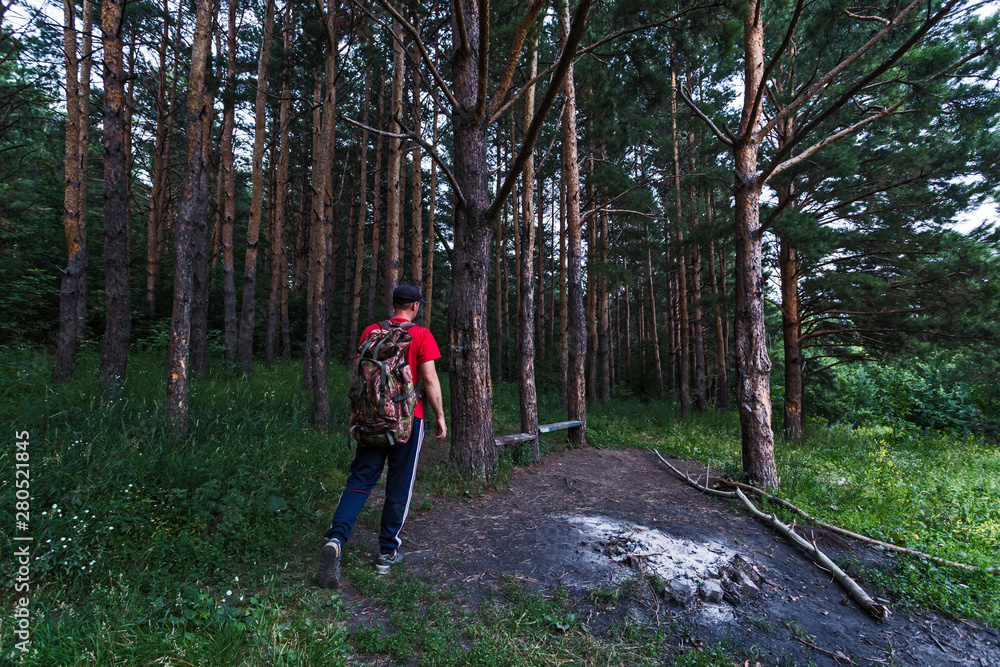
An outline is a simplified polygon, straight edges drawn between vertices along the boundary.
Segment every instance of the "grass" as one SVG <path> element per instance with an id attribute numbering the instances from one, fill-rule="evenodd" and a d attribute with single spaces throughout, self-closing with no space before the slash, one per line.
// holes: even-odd
<path id="1" fill-rule="evenodd" d="M 312 403 L 300 390 L 300 363 L 282 362 L 245 380 L 216 364 L 210 377 L 192 382 L 190 435 L 177 442 L 166 437 L 163 351 L 133 352 L 124 391 L 114 395 L 94 388 L 98 359 L 93 345 L 82 352 L 75 380 L 62 386 L 48 382 L 51 356 L 33 349 L 0 349 L 0 420 L 12 430 L 30 432 L 32 649 L 21 665 L 137 665 L 165 661 L 203 665 L 339 665 L 375 654 L 401 661 L 414 654 L 423 665 L 619 664 L 734 665 L 736 652 L 724 646 L 671 655 L 663 636 L 633 623 L 596 638 L 563 591 L 546 598 L 508 581 L 477 609 L 462 612 L 447 589 L 402 571 L 376 581 L 359 552 L 345 558 L 345 573 L 388 619 L 388 626 L 354 627 L 337 594 L 316 589 L 298 556 L 328 525 L 353 451 L 345 435 L 347 371 L 335 365 L 330 375 L 332 430 L 311 427 Z M 909 437 L 882 430 L 826 429 L 814 424 L 801 445 L 777 444 L 785 497 L 826 521 L 975 565 L 997 565 L 1000 486 L 1000 458 L 995 447 L 939 435 Z M 655 447 L 666 453 L 707 461 L 735 475 L 739 471 L 738 426 L 734 416 L 712 412 L 683 423 L 671 405 L 620 400 L 589 411 L 589 435 L 594 446 Z M 866 573 L 903 600 L 1000 625 L 1000 594 L 994 578 L 903 559 L 895 570 Z M 506 483 L 514 463 L 506 456 L 493 486 L 466 482 L 446 465 L 421 469 L 420 494 L 431 497 L 413 510 L 429 510 L 436 497 L 469 497 Z M 497 432 L 518 431 L 517 386 L 499 382 L 494 388 Z M 0 499 L 5 511 L 15 506 L 14 446 L 0 448 Z M 1 600 L 9 609 L 15 602 L 13 557 L 0 561 Z M 551 392 L 540 395 L 540 422 L 564 418 L 556 396 Z M 609 607 L 632 591 L 594 591 L 593 602 Z M 564 448 L 564 433 L 543 437 L 543 452 Z M 0 637 L 12 637 L 13 618 L 0 615 Z M 7 652 L 0 663 L 21 657 Z"/>

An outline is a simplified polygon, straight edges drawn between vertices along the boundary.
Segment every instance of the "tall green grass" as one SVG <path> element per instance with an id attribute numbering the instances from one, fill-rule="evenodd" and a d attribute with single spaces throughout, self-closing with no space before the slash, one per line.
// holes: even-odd
<path id="1" fill-rule="evenodd" d="M 81 353 L 75 380 L 62 386 L 50 383 L 51 356 L 28 348 L 0 350 L 0 417 L 9 430 L 30 432 L 33 650 L 22 665 L 137 665 L 166 658 L 198 665 L 343 664 L 369 650 L 392 655 L 428 638 L 387 630 L 398 646 L 367 633 L 349 635 L 339 595 L 313 587 L 311 563 L 343 485 L 352 450 L 346 435 L 348 369 L 334 365 L 329 373 L 332 429 L 313 427 L 311 397 L 301 391 L 301 363 L 280 361 L 271 372 L 259 366 L 249 380 L 217 365 L 208 378 L 192 381 L 190 433 L 183 440 L 170 439 L 164 419 L 165 355 L 161 350 L 133 353 L 123 392 L 106 393 L 96 387 L 97 354 L 92 345 Z M 1000 456 L 994 446 L 939 434 L 897 434 L 885 429 L 827 429 L 812 423 L 804 443 L 776 445 L 784 495 L 820 519 L 972 565 L 997 566 L 1000 495 Z M 656 662 L 645 645 L 660 640 L 626 627 L 621 637 L 592 642 L 583 626 L 562 630 L 571 607 L 522 597 L 512 588 L 472 615 L 450 608 L 447 590 L 426 592 L 421 608 L 389 612 L 402 629 L 430 608 L 441 620 L 440 646 L 423 649 L 422 664 L 442 664 L 516 648 L 522 657 L 511 664 L 544 664 L 545 658 L 590 649 Z M 654 447 L 666 453 L 707 461 L 733 475 L 739 474 L 739 428 L 735 416 L 712 411 L 683 422 L 672 404 L 619 400 L 589 410 L 589 436 L 594 446 Z M 1000 591 L 996 579 L 902 558 L 897 568 L 867 574 L 904 601 L 1000 625 Z M 421 469 L 421 493 L 457 496 L 481 494 L 488 486 L 464 482 L 446 465 Z M 519 431 L 516 384 L 498 382 L 494 388 L 497 432 Z M 14 522 L 13 438 L 0 451 L 0 506 L 7 527 Z M 392 583 L 367 582 L 366 568 L 351 560 L 352 578 L 376 605 L 390 608 L 396 595 Z M 0 564 L 3 603 L 12 608 L 15 563 L 8 547 Z M 539 419 L 544 423 L 565 418 L 554 391 L 540 392 Z M 542 439 L 546 451 L 565 448 L 564 431 Z M 0 637 L 12 637 L 12 618 L 0 615 Z M 731 664 L 720 649 L 710 664 Z M 513 463 L 503 458 L 501 483 Z M 457 640 L 472 652 L 453 650 Z"/>

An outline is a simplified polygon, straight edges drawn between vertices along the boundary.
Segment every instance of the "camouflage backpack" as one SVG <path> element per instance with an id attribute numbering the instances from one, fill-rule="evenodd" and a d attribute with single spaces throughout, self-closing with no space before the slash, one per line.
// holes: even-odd
<path id="1" fill-rule="evenodd" d="M 413 377 L 407 354 L 412 338 L 408 331 L 413 322 L 398 323 L 383 321 L 359 342 L 349 393 L 352 419 L 351 433 L 358 443 L 367 446 L 390 446 L 406 442 L 411 436 L 415 406 L 419 398 L 419 392 Z"/>

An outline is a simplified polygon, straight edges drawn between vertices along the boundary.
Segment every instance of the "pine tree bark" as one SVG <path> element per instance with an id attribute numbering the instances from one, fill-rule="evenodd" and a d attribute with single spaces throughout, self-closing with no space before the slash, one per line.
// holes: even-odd
<path id="1" fill-rule="evenodd" d="M 362 131 L 361 137 L 359 199 L 355 231 L 355 250 L 352 286 L 352 297 L 350 309 L 350 325 L 347 342 L 344 347 L 346 359 L 358 340 L 362 279 L 365 239 L 365 223 L 367 216 L 367 185 L 369 133 L 367 129 L 369 118 L 370 92 L 370 78 L 368 64 L 364 69 L 362 116 L 362 123 L 366 126 Z M 374 188 L 378 189 L 377 181 Z"/>
<path id="2" fill-rule="evenodd" d="M 567 358 L 567 409 L 569 420 L 579 420 L 582 425 L 569 430 L 569 442 L 582 445 L 586 443 L 586 409 L 585 364 L 587 339 L 582 278 L 582 263 L 579 168 L 577 160 L 576 100 L 573 67 L 571 63 L 567 72 L 563 86 L 565 105 L 563 121 L 563 133 L 562 168 L 566 176 L 567 258 L 567 271 L 569 318 L 569 342 Z M 568 3 L 564 3 L 559 18 L 561 38 L 565 44 L 570 28 L 570 16 Z"/>
<path id="3" fill-rule="evenodd" d="M 276 167 L 275 188 L 272 195 L 274 202 L 274 211 L 272 229 L 272 259 L 268 314 L 268 322 L 265 339 L 265 366 L 270 370 L 274 365 L 276 342 L 281 318 L 283 283 L 287 270 L 287 264 L 285 224 L 288 195 L 288 180 L 290 145 L 290 135 L 289 124 L 291 101 L 291 72 L 285 72 L 283 78 L 278 123 L 279 154 Z M 291 53 L 292 39 L 291 4 L 286 4 L 282 29 L 283 52 L 286 58 Z"/>
<path id="4" fill-rule="evenodd" d="M 544 178 L 538 180 L 537 205 L 535 206 L 538 215 L 537 244 L 537 276 L 536 291 L 538 302 L 535 326 L 536 338 L 535 346 L 537 355 L 544 358 L 545 354 L 545 317 L 546 311 L 545 286 L 544 282 L 546 253 L 545 242 L 544 211 L 545 207 L 544 192 Z M 537 37 L 533 43 L 533 48 L 537 49 Z"/>
<path id="5" fill-rule="evenodd" d="M 125 148 L 125 77 L 122 43 L 122 0 L 103 0 L 101 8 L 102 40 L 104 64 L 104 126 L 103 131 L 104 157 L 104 261 L 106 309 L 106 326 L 103 340 L 99 370 L 99 379 L 105 386 L 120 389 L 124 383 L 131 329 L 131 312 L 128 249 L 128 160 Z"/>
<path id="6" fill-rule="evenodd" d="M 492 413 L 492 384 L 490 373 L 486 307 L 487 301 L 489 250 L 494 234 L 494 222 L 489 216 L 486 118 L 476 109 L 480 83 L 479 62 L 481 49 L 488 50 L 487 36 L 480 33 L 480 27 L 488 24 L 488 15 L 480 19 L 481 6 L 478 0 L 455 0 L 460 2 L 464 19 L 464 32 L 459 28 L 457 15 L 452 13 L 454 96 L 459 106 L 453 110 L 454 134 L 454 177 L 465 201 L 456 207 L 452 271 L 452 293 L 448 311 L 449 327 L 449 363 L 452 429 L 451 459 L 465 478 L 488 479 L 497 470 L 497 454 L 494 437 Z M 466 36 L 464 48 L 459 39 L 461 33 Z"/>
<path id="7" fill-rule="evenodd" d="M 256 279 L 260 225 L 263 211 L 263 183 L 264 171 L 263 162 L 266 128 L 266 107 L 268 70 L 273 29 L 274 0 L 266 0 L 264 29 L 257 71 L 255 106 L 255 128 L 252 158 L 250 218 L 248 224 L 244 269 L 243 290 L 239 332 L 238 364 L 247 376 L 252 375 L 253 345 L 256 299 Z"/>
<path id="8" fill-rule="evenodd" d="M 760 147 L 757 128 L 761 114 L 753 107 L 764 69 L 763 46 L 763 18 L 759 0 L 750 0 L 744 19 L 744 104 L 739 131 L 733 146 L 735 162 L 735 184 L 734 188 L 736 257 L 736 354 L 738 381 L 738 400 L 742 437 L 742 458 L 744 474 L 755 484 L 765 489 L 777 489 L 779 483 L 774 457 L 774 439 L 771 427 L 771 406 L 769 388 L 771 364 L 767 351 L 765 325 L 765 287 L 763 277 L 762 231 L 760 227 L 759 210 L 761 183 L 758 177 L 758 152 Z"/>
<path id="9" fill-rule="evenodd" d="M 322 227 L 322 235 L 317 238 L 317 225 L 322 225 L 323 215 L 323 198 L 325 194 L 327 173 L 330 165 L 323 165 L 324 153 L 324 136 L 322 123 L 324 61 L 323 70 L 317 69 L 314 73 L 314 84 L 312 102 L 312 155 L 310 193 L 310 223 L 309 228 L 306 309 L 306 342 L 304 350 L 304 358 L 302 390 L 308 392 L 313 392 L 313 372 L 315 365 L 313 358 L 314 346 L 312 342 L 316 325 L 314 318 L 321 304 L 322 292 L 322 285 L 314 286 L 314 280 L 322 280 L 326 264 L 326 248 L 325 226 Z M 322 262 L 318 264 L 317 252 L 322 255 Z M 321 271 L 318 279 L 315 273 L 317 268 Z"/>
<path id="10" fill-rule="evenodd" d="M 183 187 L 174 228 L 174 291 L 169 352 L 166 411 L 172 435 L 183 438 L 187 431 L 189 389 L 188 385 L 191 318 L 193 296 L 194 230 L 197 217 L 204 214 L 200 194 L 202 175 L 207 169 L 205 158 L 206 152 L 201 144 L 207 138 L 202 124 L 210 122 L 211 110 L 206 108 L 205 77 L 211 38 L 211 0 L 198 0 L 192 49 L 187 111 L 188 144 Z"/>
<path id="11" fill-rule="evenodd" d="M 64 188 L 64 228 L 67 245 L 67 267 L 61 271 L 59 332 L 52 378 L 53 382 L 67 382 L 72 378 L 75 368 L 78 346 L 85 332 L 87 287 L 86 282 L 87 259 L 86 220 L 87 163 L 89 136 L 89 109 L 93 6 L 90 0 L 83 0 L 80 56 L 77 52 L 76 14 L 74 0 L 64 0 L 64 47 L 67 83 L 67 117 L 64 162 L 65 167 Z"/>
<path id="12" fill-rule="evenodd" d="M 390 136 L 387 172 L 385 259 L 384 312 L 389 315 L 392 305 L 392 294 L 401 279 L 402 267 L 402 258 L 399 250 L 403 223 L 403 193 L 401 181 L 402 171 L 402 140 L 397 136 Z M 400 22 L 393 21 L 394 40 L 393 55 L 393 76 L 391 86 L 391 100 L 389 126 L 389 132 L 398 136 L 402 129 L 398 122 L 402 117 L 402 95 L 404 83 L 404 53 L 402 44 L 403 30 Z"/>
<path id="13" fill-rule="evenodd" d="M 682 211 L 679 152 L 677 122 L 677 84 L 675 71 L 671 66 L 671 127 L 672 133 L 675 203 L 676 211 L 674 216 L 676 229 L 678 286 L 677 295 L 678 300 L 680 344 L 677 364 L 679 372 L 679 393 L 682 419 L 688 419 L 690 415 L 690 324 L 689 320 L 687 279 Z"/>
<path id="14" fill-rule="evenodd" d="M 206 166 L 200 175 L 198 186 L 198 201 L 199 213 L 193 220 L 192 232 L 193 236 L 193 294 L 191 316 L 190 355 L 190 371 L 193 377 L 206 377 L 208 373 L 207 331 L 208 325 L 209 269 L 209 234 L 208 223 L 210 207 L 210 163 L 214 109 L 215 90 L 209 90 L 207 77 L 203 107 L 208 110 L 208 118 L 201 124 L 203 161 Z"/>
<path id="15" fill-rule="evenodd" d="M 785 397 L 784 404 L 785 438 L 794 441 L 800 441 L 803 436 L 803 376 L 804 360 L 802 346 L 801 321 L 798 288 L 799 262 L 797 249 L 783 238 L 780 242 L 779 255 L 780 277 L 782 297 L 782 323 L 785 360 Z"/>
<path id="16" fill-rule="evenodd" d="M 435 232 L 435 217 L 437 198 L 437 162 L 432 160 L 431 164 L 430 185 L 430 194 L 428 208 L 428 247 L 424 296 L 426 303 L 423 310 L 425 326 L 430 328 L 432 323 L 434 280 L 434 269 L 436 242 Z M 432 145 L 436 145 L 438 140 L 437 116 L 439 111 L 436 99 L 432 103 Z"/>
<path id="17" fill-rule="evenodd" d="M 383 135 L 379 133 L 376 139 L 376 151 L 373 187 L 372 247 L 369 274 L 369 287 L 367 309 L 368 321 L 374 321 L 380 317 L 377 313 L 376 298 L 378 291 L 379 278 L 382 274 L 380 270 L 381 234 L 380 210 L 381 200 L 382 166 L 382 145 Z M 379 118 L 379 129 L 384 128 L 384 87 L 380 79 L 378 108 Z"/>
<path id="18" fill-rule="evenodd" d="M 330 255 L 333 243 L 328 238 L 333 208 L 332 160 L 337 118 L 337 46 L 336 17 L 333 11 L 334 2 L 330 1 L 323 19 L 326 35 L 325 89 L 323 95 L 321 128 L 313 169 L 313 223 L 310 238 L 308 307 L 311 312 L 308 342 L 309 354 L 307 361 L 310 366 L 315 419 L 317 426 L 329 426 L 330 412 L 326 375 L 326 358 L 329 342 L 326 306 L 329 296 Z"/>
<path id="19" fill-rule="evenodd" d="M 567 174 L 561 171 L 559 184 L 560 192 L 559 206 L 560 226 L 559 305 L 559 383 L 560 405 L 568 406 L 568 364 L 569 346 L 568 327 L 567 258 L 566 199 L 566 182 Z"/>
<path id="20" fill-rule="evenodd" d="M 537 400 L 535 381 L 535 332 L 536 326 L 534 302 L 534 282 L 532 254 L 535 243 L 534 234 L 533 185 L 535 180 L 533 153 L 525 165 L 522 177 L 522 204 L 520 220 L 520 253 L 521 257 L 519 279 L 519 325 L 517 329 L 519 356 L 520 424 L 522 433 L 538 434 Z M 523 132 L 527 133 L 533 119 L 535 100 L 533 84 L 527 91 L 524 97 Z M 531 51 L 528 76 L 529 81 L 537 75 L 537 36 L 530 47 Z M 530 459 L 539 462 L 541 455 L 538 435 L 530 443 Z"/>
<path id="21" fill-rule="evenodd" d="M 730 410 L 730 402 L 728 368 L 728 359 L 725 330 L 723 326 L 721 299 L 724 295 L 720 293 L 719 284 L 716 269 L 714 241 L 711 241 L 709 247 L 709 268 L 711 285 L 714 297 L 713 305 L 716 345 L 716 398 L 719 408 L 725 411 Z M 709 227 L 712 219 L 714 203 L 710 195 L 707 209 Z"/>
<path id="22" fill-rule="evenodd" d="M 234 249 L 233 243 L 236 209 L 233 139 L 235 120 L 235 92 L 237 33 L 236 20 L 238 0 L 229 0 L 228 7 L 227 54 L 227 68 L 223 104 L 223 123 L 221 141 L 220 169 L 223 186 L 223 196 L 221 234 L 223 278 L 224 358 L 229 365 L 237 360 L 238 340 L 237 299 L 235 284 Z"/>
<path id="23" fill-rule="evenodd" d="M 646 273 L 647 283 L 647 296 L 649 300 L 649 315 L 650 323 L 648 337 L 652 344 L 652 351 L 657 393 L 658 398 L 662 400 L 665 395 L 657 324 L 656 305 L 652 267 L 651 242 L 648 227 L 648 223 L 644 223 L 647 251 Z"/>
<path id="24" fill-rule="evenodd" d="M 423 240 L 422 181 L 421 150 L 419 144 L 415 144 L 411 149 L 411 177 L 410 182 L 411 194 L 411 283 L 422 290 L 423 284 Z M 421 117 L 422 111 L 420 99 L 420 73 L 414 70 L 412 76 L 411 122 L 413 132 L 421 137 Z M 418 321 L 424 322 L 424 310 L 418 314 Z M 414 60 L 419 62 L 419 55 L 414 47 Z M 415 21 L 415 26 L 419 31 L 419 21 Z"/>
<path id="25" fill-rule="evenodd" d="M 608 283 L 607 269 L 609 262 L 608 233 L 608 220 L 609 214 L 605 213 L 598 214 L 600 222 L 599 233 L 599 258 L 602 270 L 598 276 L 597 295 L 598 338 L 597 353 L 598 375 L 598 398 L 603 403 L 609 403 L 611 399 L 612 368 L 611 363 L 611 340 Z M 606 151 L 604 156 L 606 160 Z"/>
<path id="26" fill-rule="evenodd" d="M 691 265 L 692 335 L 694 367 L 695 403 L 698 412 L 704 414 L 707 408 L 707 388 L 705 342 L 702 297 L 702 274 L 701 247 L 697 237 L 699 210 L 695 184 L 691 179 L 688 187 L 690 219 L 690 230 L 694 241 L 691 246 Z M 689 154 L 689 170 L 693 175 L 696 170 L 696 149 L 694 132 L 689 131 L 687 135 Z"/>
<path id="27" fill-rule="evenodd" d="M 167 50 L 170 39 L 169 32 L 169 0 L 163 0 L 163 29 L 159 50 L 159 71 L 157 95 L 157 108 L 152 183 L 147 230 L 146 298 L 150 316 L 155 316 L 156 306 L 156 281 L 158 273 L 158 265 L 162 250 L 167 186 L 167 177 L 173 121 L 172 109 L 174 102 L 177 82 L 176 69 L 179 58 L 175 55 L 172 66 L 170 96 L 168 101 L 166 89 Z M 178 12 L 176 20 L 179 40 L 182 3 L 178 3 Z"/>
<path id="28" fill-rule="evenodd" d="M 587 343 L 586 360 L 586 395 L 588 403 L 593 404 L 597 398 L 597 381 L 598 325 L 597 303 L 598 281 L 595 269 L 599 250 L 597 234 L 598 222 L 596 212 L 588 218 L 586 226 L 587 231 L 586 310 Z M 595 158 L 593 149 L 587 159 L 589 188 L 587 208 L 592 210 L 596 207 L 597 195 L 593 175 Z"/>

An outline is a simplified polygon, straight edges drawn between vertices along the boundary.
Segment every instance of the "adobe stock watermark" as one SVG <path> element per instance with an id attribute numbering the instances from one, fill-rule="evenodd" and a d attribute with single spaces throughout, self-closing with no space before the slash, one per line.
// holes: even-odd
<path id="1" fill-rule="evenodd" d="M 30 573 L 30 545 L 33 540 L 30 530 L 30 483 L 30 436 L 28 431 L 15 432 L 15 531 L 12 532 L 14 544 L 13 554 L 16 564 L 16 570 L 14 590 L 17 595 L 12 613 L 15 641 L 14 647 L 23 655 L 28 652 L 30 645 L 30 613 L 29 609 L 31 588 Z"/>

